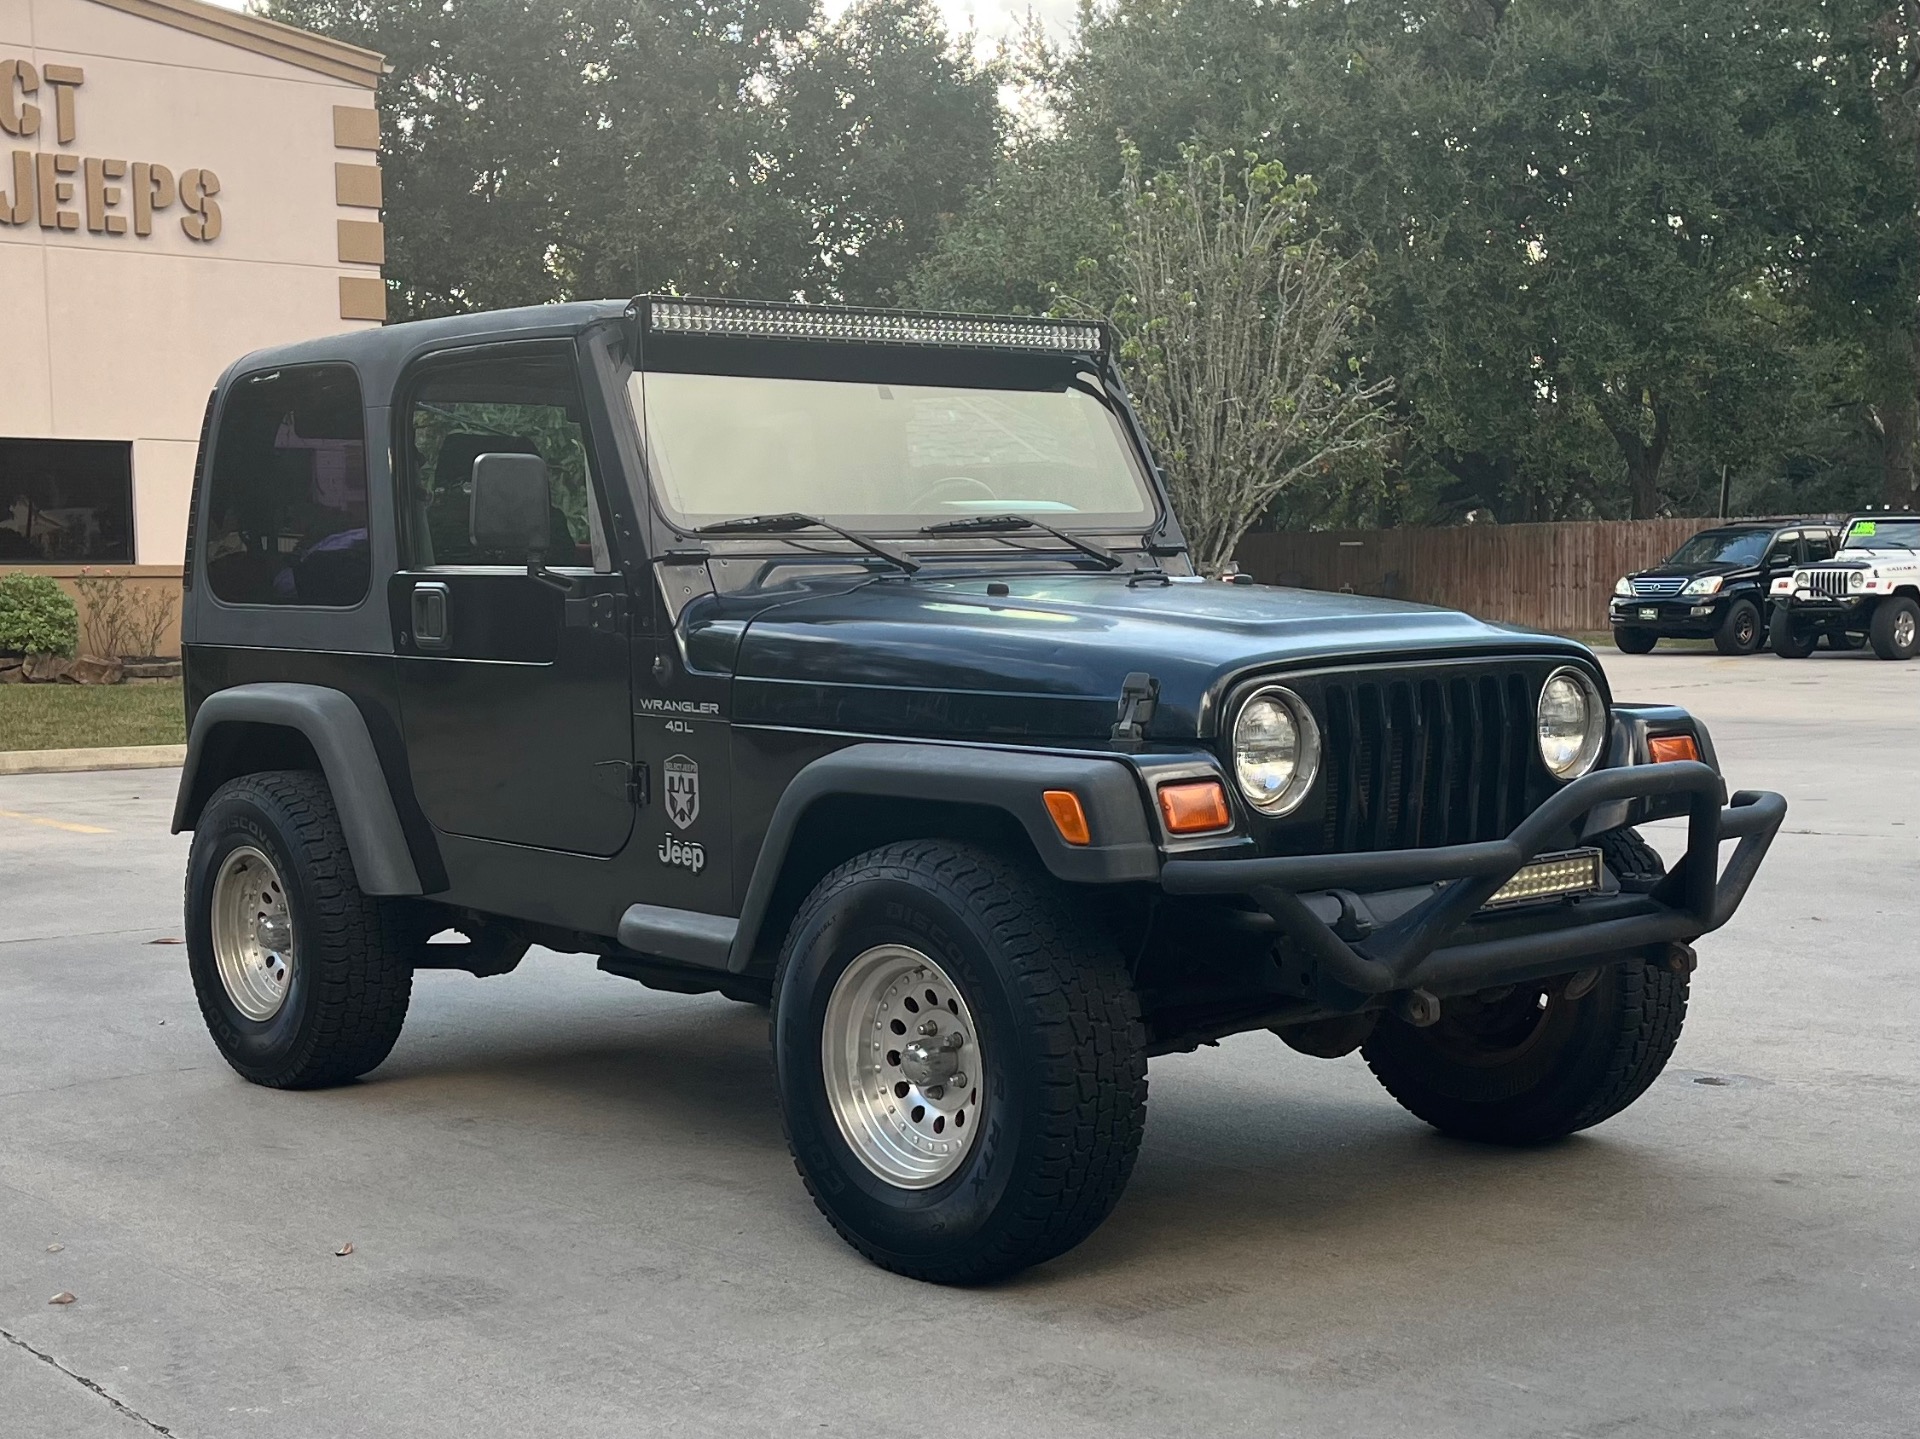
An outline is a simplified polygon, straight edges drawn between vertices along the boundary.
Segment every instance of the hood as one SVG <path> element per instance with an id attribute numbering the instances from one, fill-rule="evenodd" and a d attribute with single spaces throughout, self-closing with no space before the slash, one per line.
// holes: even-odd
<path id="1" fill-rule="evenodd" d="M 1629 578 L 1683 578 L 1690 579 L 1711 576 L 1729 577 L 1738 574 L 1756 572 L 1760 566 L 1750 563 L 1728 563 L 1721 560 L 1702 564 L 1679 564 L 1665 563 L 1635 572 Z"/>
<path id="2" fill-rule="evenodd" d="M 1212 733 L 1212 702 L 1225 684 L 1244 672 L 1339 663 L 1484 654 L 1589 654 L 1574 641 L 1493 625 L 1445 609 L 1347 594 L 1216 583 L 1129 583 L 1125 575 L 1084 575 L 931 581 L 877 580 L 841 591 L 768 604 L 719 646 L 690 642 L 690 651 L 725 657 L 733 676 L 736 721 L 947 737 L 1106 740 L 1126 675 L 1143 671 L 1159 679 L 1162 693 L 1150 732 L 1155 739 L 1206 737 Z M 990 579 L 1007 594 L 988 594 Z"/>

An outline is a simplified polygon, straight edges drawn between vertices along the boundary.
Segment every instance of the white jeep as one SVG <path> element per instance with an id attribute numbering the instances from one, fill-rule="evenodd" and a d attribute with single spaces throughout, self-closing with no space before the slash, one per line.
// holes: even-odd
<path id="1" fill-rule="evenodd" d="M 1868 641 L 1881 659 L 1907 660 L 1920 648 L 1920 515 L 1882 513 L 1857 516 L 1848 523 L 1839 550 L 1831 560 L 1795 569 L 1771 582 L 1770 644 L 1774 653 L 1784 658 L 1805 658 L 1824 635 L 1833 649 L 1854 649 Z"/>

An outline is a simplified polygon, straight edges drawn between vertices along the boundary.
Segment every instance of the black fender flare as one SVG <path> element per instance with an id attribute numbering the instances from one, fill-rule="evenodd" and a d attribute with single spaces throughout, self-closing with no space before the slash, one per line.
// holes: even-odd
<path id="1" fill-rule="evenodd" d="M 732 939 L 727 967 L 737 973 L 748 968 L 797 828 L 810 806 L 828 797 L 859 795 L 958 804 L 1001 810 L 1021 826 L 1048 871 L 1067 884 L 1100 884 L 1158 880 L 1160 858 L 1141 781 L 1124 759 L 958 745 L 871 742 L 852 745 L 812 761 L 796 775 L 778 801 L 764 837 Z M 1055 828 L 1042 795 L 1049 789 L 1070 791 L 1079 798 L 1093 842 L 1083 846 L 1068 844 Z"/>
<path id="2" fill-rule="evenodd" d="M 423 886 L 368 726 L 353 700 L 341 691 L 317 685 L 273 682 L 241 685 L 214 693 L 201 703 L 194 717 L 172 825 L 175 834 L 195 827 L 208 796 L 197 778 L 209 738 L 224 724 L 275 725 L 302 734 L 317 757 L 335 801 L 360 888 L 370 895 L 421 895 Z"/>

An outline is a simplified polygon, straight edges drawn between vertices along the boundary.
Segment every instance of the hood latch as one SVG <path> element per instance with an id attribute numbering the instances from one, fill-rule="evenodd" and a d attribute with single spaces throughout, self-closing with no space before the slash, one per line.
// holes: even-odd
<path id="1" fill-rule="evenodd" d="M 1144 741 L 1157 704 L 1161 684 L 1153 675 L 1143 672 L 1132 672 L 1125 677 L 1118 705 L 1117 721 L 1111 732 L 1111 741 L 1123 748 L 1138 748 Z"/>

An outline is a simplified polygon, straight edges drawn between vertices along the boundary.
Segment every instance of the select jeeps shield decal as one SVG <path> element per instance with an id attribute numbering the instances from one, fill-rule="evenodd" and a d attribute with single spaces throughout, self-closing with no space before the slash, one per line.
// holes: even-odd
<path id="1" fill-rule="evenodd" d="M 700 809 L 698 764 L 684 755 L 675 755 L 666 760 L 664 766 L 664 799 L 668 815 L 675 826 L 683 830 L 689 828 L 697 819 Z"/>

